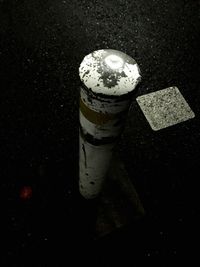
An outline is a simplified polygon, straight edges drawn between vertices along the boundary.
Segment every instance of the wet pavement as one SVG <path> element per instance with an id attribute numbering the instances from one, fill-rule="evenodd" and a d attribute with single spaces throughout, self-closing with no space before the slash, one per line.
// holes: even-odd
<path id="1" fill-rule="evenodd" d="M 159 266 L 173 266 L 172 257 L 183 258 L 190 252 L 195 255 L 195 242 L 197 238 L 198 190 L 198 166 L 200 157 L 199 140 L 200 135 L 199 104 L 200 99 L 198 70 L 199 3 L 194 1 L 144 0 L 90 1 L 54 1 L 35 1 L 0 0 L 0 78 L 1 82 L 0 99 L 0 132 L 1 180 L 0 193 L 1 203 L 1 266 L 48 266 L 53 263 L 57 266 L 74 266 L 80 257 L 83 264 L 94 266 L 115 266 L 119 262 L 123 266 L 144 266 L 152 261 Z M 96 203 L 85 201 L 79 196 L 77 186 L 78 172 L 79 82 L 78 68 L 84 56 L 95 50 L 104 48 L 116 49 L 126 53 L 136 60 L 141 69 L 142 81 L 136 91 L 135 98 L 142 95 L 172 86 L 177 87 L 195 114 L 195 118 L 157 131 L 153 131 L 143 114 L 136 100 L 134 100 L 126 123 L 126 128 L 122 136 L 118 150 L 143 204 L 146 212 L 145 218 L 136 222 L 97 241 L 92 240 Z M 85 252 L 83 256 L 78 252 Z M 136 264 L 138 258 L 140 263 Z"/>

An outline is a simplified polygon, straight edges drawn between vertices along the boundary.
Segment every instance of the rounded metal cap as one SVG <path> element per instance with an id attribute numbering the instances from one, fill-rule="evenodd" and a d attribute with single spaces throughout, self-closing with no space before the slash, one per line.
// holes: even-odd
<path id="1" fill-rule="evenodd" d="M 92 90 L 93 93 L 106 95 L 109 96 L 118 96 L 127 94 L 134 90 L 141 79 L 140 71 L 138 66 L 135 60 L 129 56 L 122 52 L 116 50 L 108 49 L 104 49 L 102 50 L 98 50 L 84 57 L 84 58 L 79 68 L 79 75 L 81 80 L 88 89 Z"/>

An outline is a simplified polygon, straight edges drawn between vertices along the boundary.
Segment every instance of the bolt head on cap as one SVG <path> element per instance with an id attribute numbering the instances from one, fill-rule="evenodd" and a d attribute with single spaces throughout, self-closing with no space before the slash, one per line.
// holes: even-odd
<path id="1" fill-rule="evenodd" d="M 102 94 L 108 96 L 118 96 L 127 94 L 134 90 L 141 79 L 140 71 L 138 66 L 135 60 L 129 56 L 122 52 L 116 50 L 108 49 L 101 49 L 103 50 L 98 50 L 84 57 L 84 58 L 79 68 L 79 75 L 81 80 L 86 87 L 96 94 Z"/>

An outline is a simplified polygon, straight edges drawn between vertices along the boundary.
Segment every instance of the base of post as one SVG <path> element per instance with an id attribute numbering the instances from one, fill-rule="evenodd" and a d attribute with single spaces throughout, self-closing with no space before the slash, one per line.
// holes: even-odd
<path id="1" fill-rule="evenodd" d="M 97 214 L 96 227 L 95 239 L 98 239 L 122 227 L 127 226 L 133 222 L 137 220 L 142 218 L 145 214 L 145 212 L 142 204 L 134 186 L 128 175 L 123 163 L 122 163 L 117 155 L 114 155 L 110 167 L 107 179 L 103 190 L 100 196 Z"/>

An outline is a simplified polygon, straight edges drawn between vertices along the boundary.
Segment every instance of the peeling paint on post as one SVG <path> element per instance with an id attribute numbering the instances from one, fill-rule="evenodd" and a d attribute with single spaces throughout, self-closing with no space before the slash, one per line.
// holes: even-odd
<path id="1" fill-rule="evenodd" d="M 126 118 L 132 99 L 132 93 L 141 79 L 139 67 L 133 58 L 117 50 L 106 49 L 95 51 L 84 58 L 79 69 L 79 74 L 82 84 L 80 91 L 80 115 L 79 166 L 79 190 L 83 197 L 90 199 L 97 197 L 100 192 L 107 173 L 112 155 L 112 151 L 124 127 Z"/>

